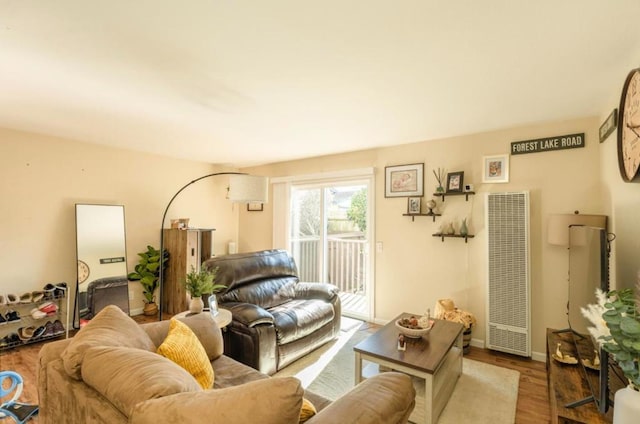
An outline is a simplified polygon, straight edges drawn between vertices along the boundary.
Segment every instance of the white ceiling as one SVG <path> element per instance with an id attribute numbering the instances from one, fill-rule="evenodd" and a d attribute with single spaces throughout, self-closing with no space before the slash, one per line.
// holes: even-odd
<path id="1" fill-rule="evenodd" d="M 541 122 L 601 115 L 617 96 L 627 72 L 640 64 L 640 0 L 565 0 L 314 0 L 0 0 L 0 126 L 84 141 L 221 164 L 250 165 L 433 139 Z"/>

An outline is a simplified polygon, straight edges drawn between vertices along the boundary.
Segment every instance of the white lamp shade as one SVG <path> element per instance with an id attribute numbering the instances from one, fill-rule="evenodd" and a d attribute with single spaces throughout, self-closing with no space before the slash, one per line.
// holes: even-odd
<path id="1" fill-rule="evenodd" d="M 268 177 L 245 175 L 238 174 L 240 175 L 231 175 L 229 178 L 229 198 L 232 202 L 239 203 L 260 202 L 265 204 L 268 200 Z"/>
<path id="2" fill-rule="evenodd" d="M 606 228 L 607 222 L 607 215 L 569 214 L 553 214 L 549 216 L 547 240 L 549 244 L 563 246 L 569 246 L 569 226 L 583 226 L 601 228 Z"/>

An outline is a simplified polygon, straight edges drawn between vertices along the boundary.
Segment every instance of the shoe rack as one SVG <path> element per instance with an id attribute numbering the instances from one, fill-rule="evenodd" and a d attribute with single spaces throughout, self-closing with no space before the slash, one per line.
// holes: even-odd
<path id="1" fill-rule="evenodd" d="M 5 320 L 0 319 L 0 352 L 36 342 L 62 337 L 68 338 L 69 331 L 68 318 L 69 304 L 68 288 L 45 293 L 44 297 L 38 301 L 28 300 L 21 296 L 22 300 L 17 303 L 0 303 L 0 314 Z M 39 318 L 33 316 L 31 311 L 39 308 L 47 302 L 52 302 L 56 307 L 55 313 Z M 25 339 L 26 335 L 30 333 L 31 329 L 36 330 L 44 326 L 43 334 Z M 13 312 L 17 312 L 19 320 L 8 320 L 8 316 Z M 61 326 L 54 323 L 60 321 Z M 18 335 L 22 333 L 23 339 Z"/>

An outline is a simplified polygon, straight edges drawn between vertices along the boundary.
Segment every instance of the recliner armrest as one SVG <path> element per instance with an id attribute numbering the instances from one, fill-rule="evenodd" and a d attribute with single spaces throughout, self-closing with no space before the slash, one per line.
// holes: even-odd
<path id="1" fill-rule="evenodd" d="M 232 314 L 233 320 L 238 322 L 248 327 L 252 327 L 264 324 L 273 325 L 275 321 L 273 315 L 263 308 L 257 305 L 253 304 L 237 302 L 229 302 L 222 305 L 225 308 L 230 310 Z"/>
<path id="2" fill-rule="evenodd" d="M 332 284 L 315 282 L 301 282 L 295 285 L 295 297 L 299 299 L 317 299 L 331 301 L 338 295 L 338 288 Z"/>

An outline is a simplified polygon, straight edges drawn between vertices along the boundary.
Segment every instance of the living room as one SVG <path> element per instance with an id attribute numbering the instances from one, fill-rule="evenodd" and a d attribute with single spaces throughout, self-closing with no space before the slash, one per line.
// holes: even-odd
<path id="1" fill-rule="evenodd" d="M 385 145 L 304 156 L 296 152 L 296 143 L 273 149 L 291 152 L 290 160 L 261 161 L 246 147 L 244 158 L 233 161 L 219 159 L 203 146 L 202 156 L 178 134 L 163 153 L 153 153 L 153 136 L 146 141 L 147 146 L 128 146 L 125 137 L 112 145 L 103 145 L 90 128 L 66 137 L 51 121 L 39 125 L 35 112 L 30 125 L 13 125 L 9 118 L 0 122 L 0 168 L 5 176 L 1 185 L 3 233 L 0 261 L 5 276 L 0 282 L 0 293 L 19 293 L 39 289 L 48 282 L 64 281 L 76 284 L 75 203 L 117 204 L 125 206 L 128 269 L 137 264 L 136 254 L 150 244 L 158 246 L 162 211 L 175 191 L 187 182 L 209 173 L 230 170 L 276 178 L 334 174 L 355 169 L 372 168 L 375 182 L 373 239 L 382 248 L 370 256 L 374 262 L 372 322 L 384 323 L 404 311 L 423 312 L 441 298 L 453 298 L 459 307 L 473 312 L 479 321 L 473 332 L 473 344 L 481 347 L 485 343 L 487 247 L 484 213 L 486 192 L 530 191 L 531 294 L 532 354 L 537 361 L 546 359 L 546 328 L 566 328 L 567 278 L 567 249 L 546 243 L 549 215 L 561 213 L 607 214 L 609 231 L 617 235 L 611 251 L 611 287 L 632 287 L 637 278 L 640 231 L 635 221 L 640 202 L 640 186 L 623 182 L 619 173 L 616 131 L 600 142 L 599 128 L 619 102 L 626 74 L 637 66 L 638 43 L 631 43 L 631 50 L 615 51 L 616 60 L 605 81 L 604 88 L 588 115 L 569 112 L 551 118 L 516 122 L 500 128 L 497 114 L 511 108 L 527 109 L 530 99 L 523 96 L 517 103 L 504 103 L 496 109 L 463 110 L 456 114 L 456 121 L 492 122 L 480 131 L 455 131 L 441 135 L 418 137 L 399 131 L 397 138 Z M 273 202 L 265 203 L 263 212 L 253 212 L 225 200 L 226 179 L 218 177 L 192 186 L 172 205 L 170 218 L 189 217 L 192 227 L 215 228 L 215 252 L 226 253 L 229 242 L 235 242 L 240 252 L 274 248 Z M 464 171 L 464 182 L 473 184 L 476 195 L 465 200 L 436 200 L 446 220 L 468 219 L 471 233 L 476 236 L 466 242 L 432 237 L 443 221 L 402 217 L 407 210 L 407 198 L 385 198 L 385 166 L 424 163 L 424 203 L 438 184 L 431 171 L 442 167 L 450 172 Z M 509 182 L 501 184 L 483 183 L 483 156 L 509 154 L 512 142 L 584 132 L 585 147 L 509 156 Z M 139 283 L 131 282 L 129 288 L 131 311 L 141 311 L 144 302 Z M 564 83 L 596 60 L 586 54 L 571 72 L 556 71 Z M 458 109 L 443 96 L 437 105 L 416 115 L 434 114 L 437 109 Z M 387 109 L 392 127 L 402 128 L 404 116 Z M 550 92 L 546 101 L 557 104 L 573 94 Z M 331 126 L 331 120 L 309 120 L 311 134 L 319 126 Z M 86 116 L 73 110 L 58 112 L 81 121 Z M 385 116 L 373 123 L 370 135 L 384 124 Z M 508 87 L 513 92 L 532 81 L 521 81 Z M 600 31 L 594 19 L 587 25 L 591 31 Z M 499 97 L 486 96 L 485 101 L 500 104 Z M 344 120 L 335 117 L 337 135 Z M 535 89 L 545 93 L 548 87 L 540 86 Z"/>

